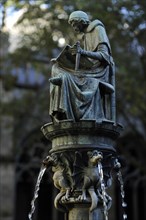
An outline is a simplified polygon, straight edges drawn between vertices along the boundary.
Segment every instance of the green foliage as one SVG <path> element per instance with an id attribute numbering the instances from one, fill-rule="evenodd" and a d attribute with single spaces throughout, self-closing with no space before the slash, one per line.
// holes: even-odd
<path id="1" fill-rule="evenodd" d="M 20 39 L 16 49 L 9 57 L 13 62 L 13 66 L 29 62 L 31 63 L 37 71 L 41 71 L 46 76 L 46 83 L 50 70 L 50 64 L 49 62 L 51 58 L 57 56 L 63 45 L 58 44 L 60 39 L 65 39 L 65 43 L 73 44 L 77 41 L 77 37 L 71 28 L 68 24 L 68 15 L 74 10 L 84 10 L 89 14 L 91 19 L 101 19 L 105 25 L 111 44 L 114 58 L 116 65 L 117 97 L 117 111 L 120 116 L 126 120 L 128 125 L 132 125 L 133 131 L 139 132 L 139 127 L 135 128 L 135 121 L 139 121 L 143 130 L 146 130 L 146 119 L 145 115 L 146 109 L 145 83 L 146 79 L 146 75 L 145 71 L 146 67 L 146 15 L 145 11 L 146 5 L 146 0 L 136 1 L 126 0 L 122 1 L 118 0 L 103 0 L 102 3 L 95 0 L 86 1 L 78 0 L 74 1 L 52 0 L 39 0 L 35 1 L 31 0 L 12 0 L 8 0 L 5 5 L 6 9 L 11 6 L 15 10 L 23 10 L 23 14 L 19 19 L 16 25 L 19 30 L 19 37 Z M 41 96 L 41 102 L 40 104 L 36 98 L 34 104 L 35 108 L 40 106 L 45 109 L 48 94 L 46 91 L 45 98 Z M 24 101 L 20 102 L 19 107 L 26 110 L 27 114 L 30 110 L 24 97 Z M 47 61 L 45 64 L 44 60 Z"/>

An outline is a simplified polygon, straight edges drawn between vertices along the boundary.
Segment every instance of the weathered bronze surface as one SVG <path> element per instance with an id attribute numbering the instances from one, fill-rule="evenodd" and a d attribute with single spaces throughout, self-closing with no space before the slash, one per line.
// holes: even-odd
<path id="1" fill-rule="evenodd" d="M 57 152 L 65 150 L 72 150 L 74 151 L 79 149 L 80 148 L 85 150 L 92 149 L 96 149 L 96 148 L 107 151 L 111 151 L 116 152 L 115 148 L 116 140 L 119 135 L 122 128 L 121 125 L 116 125 L 112 122 L 107 122 L 107 121 L 100 123 L 95 122 L 97 121 L 91 120 L 84 120 L 77 122 L 70 121 L 66 120 L 63 120 L 56 124 L 52 123 L 45 124 L 42 128 L 42 130 L 46 138 L 52 141 L 52 147 L 51 151 L 52 153 L 57 151 Z"/>
<path id="2" fill-rule="evenodd" d="M 111 178 L 111 172 L 114 167 L 114 163 L 116 159 L 116 140 L 120 134 L 122 127 L 111 122 L 106 122 L 98 123 L 95 121 L 84 120 L 79 122 L 75 122 L 66 120 L 63 120 L 56 124 L 50 123 L 43 126 L 42 130 L 46 138 L 52 141 L 52 148 L 46 161 L 45 162 L 48 166 L 52 166 L 54 184 L 61 192 L 55 197 L 55 207 L 60 210 L 68 213 L 68 220 L 78 220 L 85 219 L 100 220 L 104 219 L 103 196 L 101 186 L 101 175 L 99 167 L 99 163 L 102 163 L 104 184 L 105 188 L 110 187 L 112 183 Z M 109 209 L 111 205 L 111 197 L 105 192 L 106 207 Z"/>
<path id="3" fill-rule="evenodd" d="M 115 84 L 114 80 L 115 76 L 113 59 L 111 55 L 111 49 L 109 41 L 106 33 L 105 28 L 101 21 L 95 20 L 91 22 L 85 17 L 84 17 L 82 12 L 78 11 L 74 12 L 70 15 L 69 22 L 73 27 L 77 31 L 83 33 L 84 49 L 80 48 L 79 42 L 72 46 L 67 45 L 61 53 L 57 58 L 58 59 L 53 59 L 54 63 L 52 70 L 52 76 L 50 80 L 50 114 L 54 121 L 65 119 L 72 119 L 73 121 L 77 121 L 86 119 L 100 121 L 104 119 L 115 121 Z"/>
<path id="4" fill-rule="evenodd" d="M 66 213 L 66 220 L 108 220 L 108 211 L 111 205 L 112 198 L 106 192 L 106 188 L 110 187 L 112 183 L 111 172 L 117 166 L 116 149 L 116 141 L 122 129 L 121 125 L 117 124 L 116 120 L 115 93 L 115 78 L 114 63 L 111 54 L 111 50 L 108 38 L 104 26 L 101 21 L 97 20 L 91 22 L 87 14 L 81 11 L 74 11 L 69 18 L 69 22 L 76 32 L 83 33 L 84 45 L 84 49 L 81 48 L 79 42 L 72 46 L 67 45 L 56 59 L 53 59 L 52 76 L 50 79 L 50 104 L 49 113 L 52 118 L 52 122 L 44 125 L 42 131 L 46 138 L 52 141 L 52 147 L 47 158 L 43 163 L 47 166 L 51 166 L 53 171 L 53 178 L 54 184 L 60 191 L 56 197 L 54 203 L 57 209 Z"/>

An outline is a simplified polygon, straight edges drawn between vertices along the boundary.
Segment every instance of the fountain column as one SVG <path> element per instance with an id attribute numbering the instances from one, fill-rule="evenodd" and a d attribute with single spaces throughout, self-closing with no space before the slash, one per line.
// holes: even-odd
<path id="1" fill-rule="evenodd" d="M 122 129 L 121 126 L 110 121 L 102 121 L 100 124 L 93 120 L 82 120 L 78 122 L 74 122 L 70 120 L 63 120 L 56 123 L 50 123 L 46 124 L 42 127 L 42 131 L 46 138 L 52 141 L 52 148 L 50 151 L 48 156 L 44 162 L 47 166 L 52 166 L 54 184 L 60 191 L 56 197 L 54 203 L 56 208 L 66 214 L 66 220 L 108 220 L 108 211 L 111 205 L 112 201 L 111 197 L 106 193 L 106 189 L 111 186 L 112 182 L 111 176 L 111 172 L 115 165 L 116 157 L 116 141 Z"/>
<path id="2" fill-rule="evenodd" d="M 107 194 L 106 189 L 110 187 L 112 183 L 111 173 L 112 169 L 119 170 L 119 165 L 116 153 L 116 141 L 121 132 L 122 128 L 116 121 L 115 88 L 115 67 L 113 59 L 111 55 L 111 48 L 105 28 L 102 22 L 98 20 L 91 21 L 86 13 L 82 11 L 75 11 L 70 14 L 68 22 L 76 32 L 84 34 L 83 42 L 84 48 L 80 48 L 80 42 L 76 42 L 73 46 L 67 45 L 62 51 L 57 58 L 52 60 L 53 63 L 50 81 L 50 104 L 49 113 L 52 119 L 52 123 L 45 124 L 41 129 L 46 138 L 52 141 L 52 147 L 47 158 L 43 163 L 47 166 L 51 166 L 54 173 L 53 178 L 54 184 L 60 191 L 56 197 L 54 203 L 57 209 L 66 213 L 66 220 L 108 220 L 108 211 L 111 205 L 112 201 L 111 197 Z"/>

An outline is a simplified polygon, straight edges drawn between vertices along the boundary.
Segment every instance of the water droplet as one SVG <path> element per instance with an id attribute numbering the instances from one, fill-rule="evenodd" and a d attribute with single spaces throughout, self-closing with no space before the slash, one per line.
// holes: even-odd
<path id="1" fill-rule="evenodd" d="M 124 201 L 122 204 L 122 207 L 127 207 L 127 205 Z"/>
<path id="2" fill-rule="evenodd" d="M 125 214 L 123 214 L 123 218 L 124 220 L 127 219 L 127 215 Z"/>

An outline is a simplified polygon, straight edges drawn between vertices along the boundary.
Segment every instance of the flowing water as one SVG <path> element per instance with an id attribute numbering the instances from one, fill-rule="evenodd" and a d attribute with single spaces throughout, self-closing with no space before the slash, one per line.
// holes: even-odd
<path id="1" fill-rule="evenodd" d="M 106 201 L 107 199 L 106 198 L 106 194 L 104 181 L 103 174 L 102 164 L 100 163 L 99 162 L 98 166 L 100 177 L 101 185 L 101 189 L 102 197 L 103 201 L 104 213 L 105 220 L 108 220 L 108 213 Z"/>
<path id="2" fill-rule="evenodd" d="M 38 197 L 38 193 L 40 188 L 40 184 L 44 174 L 47 168 L 48 167 L 43 164 L 41 167 L 37 180 L 36 184 L 33 198 L 31 202 L 31 210 L 28 216 L 29 220 L 32 220 L 35 209 L 35 202 Z M 108 211 L 106 201 L 107 201 L 106 196 L 105 183 L 104 185 L 103 170 L 101 162 L 100 164 L 99 162 L 98 167 L 100 176 L 101 186 L 101 190 L 103 202 L 104 212 L 105 220 L 108 220 Z M 127 215 L 125 211 L 125 209 L 127 205 L 125 202 L 125 198 L 124 185 L 121 171 L 119 169 L 117 173 L 118 180 L 120 184 L 121 197 L 123 212 L 123 220 L 125 220 L 127 219 Z"/>
<path id="3" fill-rule="evenodd" d="M 43 176 L 47 168 L 45 165 L 42 165 L 42 166 L 39 173 L 36 184 L 33 198 L 31 202 L 31 210 L 28 216 L 29 220 L 32 220 L 35 209 L 35 202 L 38 196 L 38 193 L 40 188 L 40 184 Z"/>
<path id="4" fill-rule="evenodd" d="M 127 206 L 127 204 L 125 202 L 125 198 L 124 185 L 121 171 L 119 170 L 117 173 L 118 180 L 120 184 L 121 198 L 122 205 L 123 211 L 123 220 L 126 220 L 127 219 L 127 215 L 125 211 L 125 209 Z"/>

